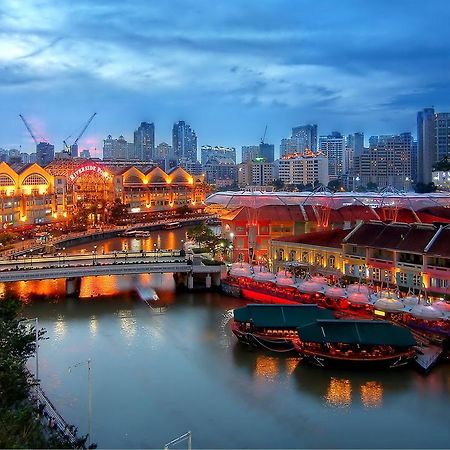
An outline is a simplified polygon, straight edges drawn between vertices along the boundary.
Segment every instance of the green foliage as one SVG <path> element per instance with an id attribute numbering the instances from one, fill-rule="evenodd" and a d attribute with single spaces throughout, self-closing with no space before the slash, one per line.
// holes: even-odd
<path id="1" fill-rule="evenodd" d="M 434 183 L 432 182 L 427 184 L 421 183 L 417 183 L 415 186 L 415 192 L 420 193 L 429 193 L 434 192 L 436 191 L 436 187 Z"/>
<path id="2" fill-rule="evenodd" d="M 128 217 L 128 213 L 126 207 L 119 198 L 116 198 L 110 210 L 110 215 L 112 222 L 116 222 L 120 220 L 125 219 Z"/>
<path id="3" fill-rule="evenodd" d="M 333 191 L 339 191 L 344 190 L 344 186 L 342 180 L 338 179 L 334 179 L 336 180 L 331 180 L 328 184 L 328 188 Z"/>
<path id="4" fill-rule="evenodd" d="M 377 184 L 372 182 L 368 182 L 366 188 L 367 191 L 376 191 L 378 190 L 378 186 Z"/>
<path id="5" fill-rule="evenodd" d="M 272 185 L 276 191 L 280 191 L 284 189 L 284 184 L 282 180 L 280 179 L 275 179 L 274 181 L 273 179 Z"/>
<path id="6" fill-rule="evenodd" d="M 35 329 L 26 326 L 23 320 L 17 318 L 21 306 L 19 300 L 8 297 L 0 300 L 0 448 L 69 448 L 67 444 L 61 440 L 41 423 L 39 416 L 29 401 L 29 393 L 32 382 L 25 364 L 30 357 L 34 355 L 35 349 Z M 41 340 L 44 334 L 44 330 L 39 330 L 38 336 Z"/>
<path id="7" fill-rule="evenodd" d="M 450 158 L 447 156 L 440 161 L 436 163 L 435 164 L 433 169 L 436 171 L 449 171 L 450 169 Z"/>

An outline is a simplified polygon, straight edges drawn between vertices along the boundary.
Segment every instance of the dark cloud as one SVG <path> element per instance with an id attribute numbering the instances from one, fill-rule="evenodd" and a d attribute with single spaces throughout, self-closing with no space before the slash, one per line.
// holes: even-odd
<path id="1" fill-rule="evenodd" d="M 271 123 L 272 138 L 277 144 L 295 124 L 316 121 L 323 130 L 340 129 L 345 133 L 360 128 L 368 133 L 414 130 L 416 110 L 431 104 L 442 110 L 450 109 L 450 93 L 446 87 L 450 84 L 449 29 L 450 1 L 436 0 L 427 6 L 420 0 L 338 0 L 234 0 L 213 3 L 209 0 L 175 0 L 164 2 L 103 0 L 67 2 L 63 0 L 26 0 L 19 2 L 4 0 L 0 7 L 1 52 L 0 57 L 0 88 L 13 108 L 47 115 L 46 119 L 59 135 L 61 111 L 71 105 L 65 117 L 76 124 L 92 110 L 99 110 L 98 134 L 131 134 L 136 123 L 146 119 L 156 121 L 160 138 L 170 140 L 170 121 L 182 119 L 192 122 L 202 140 L 237 146 L 257 141 L 261 124 Z M 21 132 L 12 130 L 1 145 L 22 140 Z M 4 122 L 9 110 L 2 108 L 0 117 Z M 43 97 L 48 107 L 45 111 L 39 107 Z"/>

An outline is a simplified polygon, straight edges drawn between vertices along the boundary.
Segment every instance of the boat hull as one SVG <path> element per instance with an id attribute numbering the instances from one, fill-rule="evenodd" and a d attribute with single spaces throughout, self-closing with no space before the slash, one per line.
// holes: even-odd
<path id="1" fill-rule="evenodd" d="M 261 334 L 257 332 L 253 331 L 244 332 L 238 329 L 237 325 L 233 321 L 231 325 L 231 330 L 238 340 L 241 343 L 250 347 L 264 348 L 271 351 L 278 351 L 282 350 L 285 351 L 290 350 L 294 351 L 294 347 L 292 341 L 292 339 L 279 337 L 269 337 Z"/>

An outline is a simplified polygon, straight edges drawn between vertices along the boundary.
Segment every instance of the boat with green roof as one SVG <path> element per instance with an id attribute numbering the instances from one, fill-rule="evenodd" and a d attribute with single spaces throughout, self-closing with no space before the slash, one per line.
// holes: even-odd
<path id="1" fill-rule="evenodd" d="M 386 321 L 376 320 L 353 320 L 319 319 L 313 322 L 299 326 L 297 330 L 297 337 L 292 342 L 294 347 L 305 360 L 320 367 L 331 366 L 338 366 L 379 367 L 392 368 L 404 366 L 412 362 L 416 356 L 415 348 L 417 344 L 410 330 L 406 328 Z"/>
<path id="2" fill-rule="evenodd" d="M 295 305 L 285 304 L 249 304 L 243 307 L 238 308 L 233 311 L 234 318 L 231 322 L 231 327 L 232 331 L 239 341 L 250 346 L 266 348 L 270 350 L 285 349 L 294 349 L 292 340 L 298 337 L 297 331 L 298 327 L 307 325 L 311 323 L 315 323 L 317 319 L 333 319 L 334 315 L 331 311 L 313 304 L 299 304 Z"/>

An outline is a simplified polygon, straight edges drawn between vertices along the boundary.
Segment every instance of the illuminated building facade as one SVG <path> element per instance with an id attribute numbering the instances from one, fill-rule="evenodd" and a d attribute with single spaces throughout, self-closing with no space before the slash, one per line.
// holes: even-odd
<path id="1" fill-rule="evenodd" d="M 92 160 L 70 160 L 55 160 L 44 168 L 36 164 L 31 164 L 14 167 L 4 162 L 0 163 L 0 224 L 4 227 L 26 224 L 35 224 L 66 220 L 84 213 L 89 212 L 88 222 L 107 222 L 109 209 L 118 198 L 125 205 L 130 213 L 164 211 L 186 206 L 196 209 L 204 208 L 205 186 L 203 175 L 192 176 L 183 169 L 178 167 L 166 173 L 158 167 L 149 166 L 145 167 L 104 165 Z"/>
<path id="2" fill-rule="evenodd" d="M 448 244 L 450 237 L 450 225 L 438 227 L 430 224 L 385 223 L 373 221 L 366 223 L 362 223 L 352 230 L 339 229 L 316 232 L 293 237 L 276 238 L 271 240 L 270 256 L 274 272 L 283 267 L 289 262 L 303 263 L 312 270 L 327 274 L 342 275 L 355 279 L 360 279 L 364 282 L 394 286 L 407 290 L 426 291 L 433 296 L 442 297 L 449 296 L 450 280 L 450 248 Z"/>

